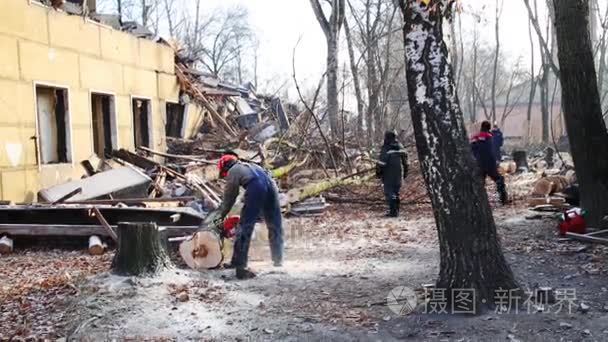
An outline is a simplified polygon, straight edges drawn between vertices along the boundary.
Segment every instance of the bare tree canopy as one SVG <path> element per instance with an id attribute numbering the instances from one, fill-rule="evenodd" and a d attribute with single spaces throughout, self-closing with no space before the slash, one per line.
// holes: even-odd
<path id="1" fill-rule="evenodd" d="M 338 73 L 339 63 L 338 58 L 339 38 L 341 29 L 344 21 L 345 9 L 345 0 L 335 0 L 327 1 L 329 16 L 325 12 L 323 6 L 318 0 L 310 0 L 311 6 L 325 36 L 327 45 L 327 113 L 330 123 L 331 132 L 334 137 L 338 136 L 339 130 L 339 116 L 338 87 Z"/>

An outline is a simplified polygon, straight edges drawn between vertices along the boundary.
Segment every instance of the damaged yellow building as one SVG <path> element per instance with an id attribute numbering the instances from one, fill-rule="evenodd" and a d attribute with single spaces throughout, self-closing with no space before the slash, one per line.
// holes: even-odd
<path id="1" fill-rule="evenodd" d="M 36 193 L 41 189 L 80 177 L 85 173 L 79 162 L 95 154 L 101 157 L 113 149 L 122 148 L 132 149 L 142 145 L 158 150 L 166 150 L 166 132 L 178 130 L 175 135 L 184 135 L 189 119 L 184 119 L 184 106 L 179 105 L 179 87 L 174 72 L 174 51 L 168 46 L 119 31 L 81 16 L 70 15 L 30 0 L 0 0 L 0 199 L 21 202 L 36 201 Z M 179 116 L 167 125 L 167 118 Z"/>

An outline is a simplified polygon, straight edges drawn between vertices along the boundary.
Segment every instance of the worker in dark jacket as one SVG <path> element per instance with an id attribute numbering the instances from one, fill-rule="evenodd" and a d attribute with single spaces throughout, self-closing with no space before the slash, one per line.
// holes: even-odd
<path id="1" fill-rule="evenodd" d="M 493 138 L 492 134 L 490 133 L 491 125 L 487 120 L 481 123 L 481 129 L 479 133 L 473 136 L 471 140 L 471 144 L 472 150 L 479 167 L 481 176 L 484 179 L 489 176 L 496 184 L 501 203 L 506 204 L 508 200 L 504 178 L 499 174 L 496 160 L 496 156 L 494 151 Z"/>
<path id="2" fill-rule="evenodd" d="M 239 193 L 240 186 L 245 189 L 244 204 L 241 214 L 239 226 L 236 233 L 233 255 L 230 266 L 236 268 L 236 275 L 238 279 L 246 279 L 255 277 L 255 273 L 247 268 L 249 247 L 255 224 L 261 212 L 269 232 L 269 240 L 272 259 L 275 266 L 282 266 L 283 250 L 283 239 L 282 218 L 278 192 L 276 185 L 269 174 L 258 165 L 242 162 L 234 155 L 226 154 L 220 158 L 218 165 L 221 177 L 226 179 L 223 201 L 219 208 L 219 215 L 222 219 L 227 215 L 233 206 Z"/>
<path id="3" fill-rule="evenodd" d="M 396 134 L 391 131 L 386 131 L 384 138 L 384 142 L 376 168 L 377 176 L 381 179 L 383 183 L 386 200 L 389 207 L 388 217 L 398 217 L 399 214 L 400 200 L 399 194 L 402 183 L 402 179 L 406 178 L 408 170 L 407 154 L 403 147 L 396 139 Z"/>
<path id="4" fill-rule="evenodd" d="M 501 150 L 504 142 L 503 135 L 502 131 L 499 128 L 496 122 L 495 121 L 492 131 L 490 132 L 492 135 L 493 146 L 493 150 L 496 160 L 497 163 L 500 163 L 502 155 L 502 154 Z"/>

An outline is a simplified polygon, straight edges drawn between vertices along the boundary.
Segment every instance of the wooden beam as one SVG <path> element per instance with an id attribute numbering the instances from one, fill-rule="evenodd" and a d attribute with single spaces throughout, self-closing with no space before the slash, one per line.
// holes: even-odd
<path id="1" fill-rule="evenodd" d="M 193 196 L 182 196 L 184 197 L 162 198 L 141 198 L 119 199 L 94 200 L 67 202 L 63 204 L 94 205 L 115 205 L 121 203 L 127 204 L 152 203 L 160 203 L 183 202 L 189 202 L 197 199 Z"/>
<path id="2" fill-rule="evenodd" d="M 581 241 L 595 243 L 601 244 L 608 245 L 608 239 L 602 238 L 586 235 L 568 232 L 567 231 L 566 236 L 566 237 Z"/>
<path id="3" fill-rule="evenodd" d="M 118 236 L 117 234 L 109 224 L 102 214 L 101 213 L 98 208 L 94 207 L 93 206 L 92 211 L 95 215 L 94 215 L 98 220 L 111 238 L 116 242 L 118 241 Z"/>
<path id="4" fill-rule="evenodd" d="M 596 231 L 585 234 L 585 235 L 590 236 L 607 235 L 608 235 L 608 230 L 598 230 L 600 231 Z"/>
<path id="5" fill-rule="evenodd" d="M 0 234 L 8 234 L 11 236 L 63 236 L 88 237 L 92 235 L 96 235 L 102 237 L 110 237 L 107 231 L 102 225 L 64 225 L 30 224 L 0 224 Z M 178 237 L 192 234 L 199 230 L 200 226 L 164 226 L 168 233 L 168 237 Z M 116 229 L 116 224 L 111 229 Z"/>
<path id="6" fill-rule="evenodd" d="M 176 64 L 176 75 L 181 82 L 188 88 L 192 91 L 198 100 L 201 101 L 204 106 L 209 112 L 212 117 L 221 124 L 222 127 L 226 132 L 234 137 L 238 136 L 238 132 L 235 131 L 224 119 L 216 110 L 204 94 L 191 82 L 182 69 L 183 68 Z"/>
<path id="7" fill-rule="evenodd" d="M 140 156 L 134 153 L 124 149 L 119 149 L 121 150 L 116 150 L 112 152 L 112 156 L 134 165 L 145 170 L 152 169 L 159 166 L 160 164 L 148 158 Z"/>
<path id="8" fill-rule="evenodd" d="M 180 159 L 185 160 L 202 163 L 203 164 L 212 165 L 216 165 L 217 161 L 209 161 L 204 159 L 192 157 L 190 156 L 178 155 L 160 152 L 141 146 L 137 148 L 139 149 L 152 154 L 168 158 Z"/>
<path id="9" fill-rule="evenodd" d="M 83 188 L 79 187 L 65 195 L 54 202 L 51 203 L 51 205 L 54 205 L 62 203 L 76 195 L 81 193 Z"/>

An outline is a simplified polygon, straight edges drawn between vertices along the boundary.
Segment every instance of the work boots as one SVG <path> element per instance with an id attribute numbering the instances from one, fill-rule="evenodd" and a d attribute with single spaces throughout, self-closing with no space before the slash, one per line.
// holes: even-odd
<path id="1" fill-rule="evenodd" d="M 240 268 L 236 268 L 236 277 L 237 279 L 242 280 L 251 279 L 256 277 L 256 274 L 250 270 L 249 269 L 238 267 Z"/>
<path id="2" fill-rule="evenodd" d="M 391 199 L 389 202 L 389 211 L 385 216 L 387 217 L 394 218 L 399 216 L 399 199 Z"/>
<path id="3" fill-rule="evenodd" d="M 400 213 L 400 198 L 398 197 L 394 200 L 395 204 L 395 217 L 398 217 Z"/>

